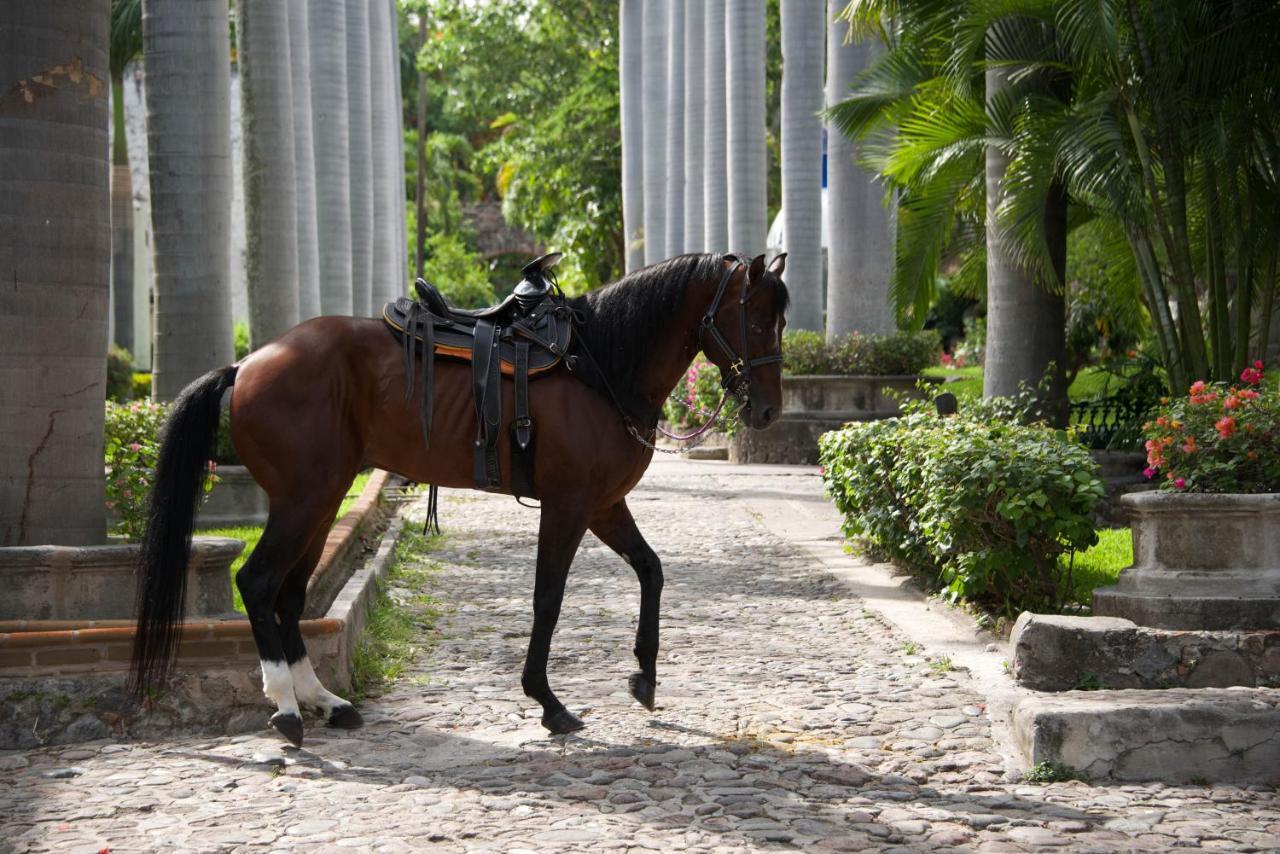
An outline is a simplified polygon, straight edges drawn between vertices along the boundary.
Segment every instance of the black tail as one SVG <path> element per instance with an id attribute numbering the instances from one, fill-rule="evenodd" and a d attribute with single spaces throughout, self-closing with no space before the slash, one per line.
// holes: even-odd
<path id="1" fill-rule="evenodd" d="M 142 548 L 137 602 L 138 624 L 134 642 L 132 691 L 141 698 L 163 683 L 170 669 L 184 615 L 188 563 L 196 513 L 208 474 L 208 462 L 215 454 L 222 394 L 234 384 L 237 368 L 232 366 L 210 372 L 187 386 L 174 403 L 164 429 Z"/>

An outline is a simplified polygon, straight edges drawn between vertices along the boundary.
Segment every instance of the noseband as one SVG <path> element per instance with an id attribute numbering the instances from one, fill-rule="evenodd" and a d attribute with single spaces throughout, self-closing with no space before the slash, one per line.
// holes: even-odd
<path id="1" fill-rule="evenodd" d="M 705 337 L 707 333 L 729 360 L 729 371 L 733 374 L 723 379 L 723 386 L 744 404 L 749 402 L 751 370 L 758 366 L 783 362 L 782 352 L 757 357 L 752 359 L 749 352 L 748 322 L 746 306 L 751 296 L 748 262 L 734 255 L 734 263 L 723 274 L 714 297 L 701 321 L 699 331 L 699 347 L 705 352 Z M 738 354 L 716 326 L 716 317 L 730 281 L 739 268 L 743 269 L 740 300 L 742 355 Z"/>

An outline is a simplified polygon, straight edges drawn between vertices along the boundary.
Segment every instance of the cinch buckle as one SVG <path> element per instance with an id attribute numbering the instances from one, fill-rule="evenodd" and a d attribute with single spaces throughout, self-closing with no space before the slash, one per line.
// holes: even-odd
<path id="1" fill-rule="evenodd" d="M 512 419 L 512 428 L 519 428 L 528 429 L 533 427 L 533 419 L 529 416 L 519 416 Z"/>

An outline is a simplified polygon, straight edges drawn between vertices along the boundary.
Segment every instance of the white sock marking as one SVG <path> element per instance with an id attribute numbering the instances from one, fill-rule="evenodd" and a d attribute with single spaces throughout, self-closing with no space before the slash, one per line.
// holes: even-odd
<path id="1" fill-rule="evenodd" d="M 261 666 L 263 677 L 263 693 L 277 708 L 280 713 L 300 715 L 298 704 L 295 695 L 293 681 L 290 667 L 283 661 L 274 661 L 261 660 Z"/>
<path id="2" fill-rule="evenodd" d="M 350 705 L 347 701 L 325 689 L 316 675 L 308 657 L 304 657 L 289 666 L 289 671 L 297 698 L 301 704 L 319 708 L 328 716 L 335 708 Z"/>

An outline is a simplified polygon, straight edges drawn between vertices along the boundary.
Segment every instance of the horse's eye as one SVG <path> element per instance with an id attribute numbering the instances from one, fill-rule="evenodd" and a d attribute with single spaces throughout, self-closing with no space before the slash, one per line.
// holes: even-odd
<path id="1" fill-rule="evenodd" d="M 751 332 L 755 334 L 761 334 L 763 330 L 759 323 L 751 323 L 750 328 Z"/>

